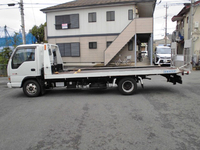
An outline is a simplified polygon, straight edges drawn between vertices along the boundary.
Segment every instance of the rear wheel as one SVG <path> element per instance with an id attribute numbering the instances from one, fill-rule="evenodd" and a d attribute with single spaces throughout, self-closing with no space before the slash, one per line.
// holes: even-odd
<path id="1" fill-rule="evenodd" d="M 33 80 L 29 80 L 25 82 L 23 86 L 23 91 L 26 96 L 31 97 L 36 97 L 40 94 L 41 90 L 40 86 L 37 81 Z"/>
<path id="2" fill-rule="evenodd" d="M 118 84 L 118 90 L 119 90 L 121 94 L 128 95 L 134 94 L 137 89 L 137 85 L 136 81 L 132 78 L 124 78 L 120 80 Z"/>

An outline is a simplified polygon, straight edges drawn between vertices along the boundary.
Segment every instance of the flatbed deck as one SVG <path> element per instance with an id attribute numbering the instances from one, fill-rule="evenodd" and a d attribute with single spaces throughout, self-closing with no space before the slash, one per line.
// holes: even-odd
<path id="1" fill-rule="evenodd" d="M 83 78 L 102 77 L 108 77 L 121 76 L 125 76 L 144 75 L 156 75 L 171 74 L 175 74 L 182 73 L 180 72 L 182 71 L 177 68 L 168 67 L 152 66 L 148 66 L 144 67 L 112 67 L 106 68 L 108 67 L 96 68 L 85 68 L 74 70 L 70 70 L 56 73 L 48 75 L 48 74 L 45 75 L 45 79 L 51 79 L 55 78 L 59 79 L 63 78 L 67 79 L 68 78 Z"/>

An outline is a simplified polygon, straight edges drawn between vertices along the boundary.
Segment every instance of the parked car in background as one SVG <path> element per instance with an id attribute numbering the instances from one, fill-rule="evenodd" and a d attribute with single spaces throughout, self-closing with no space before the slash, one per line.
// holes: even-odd
<path id="1" fill-rule="evenodd" d="M 170 65 L 171 63 L 171 48 L 167 46 L 157 46 L 155 50 L 154 57 L 153 61 L 155 65 Z"/>

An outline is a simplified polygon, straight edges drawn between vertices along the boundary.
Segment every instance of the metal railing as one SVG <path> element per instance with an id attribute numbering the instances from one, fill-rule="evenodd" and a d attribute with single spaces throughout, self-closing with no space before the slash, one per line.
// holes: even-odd
<path id="1" fill-rule="evenodd" d="M 6 77 L 7 75 L 7 65 L 4 65 L 0 64 L 0 77 Z"/>

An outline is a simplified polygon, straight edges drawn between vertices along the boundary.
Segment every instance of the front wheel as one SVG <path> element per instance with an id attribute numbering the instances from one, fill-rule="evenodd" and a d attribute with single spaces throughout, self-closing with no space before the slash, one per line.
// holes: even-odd
<path id="1" fill-rule="evenodd" d="M 41 89 L 40 86 L 37 81 L 33 80 L 29 80 L 25 82 L 23 86 L 23 91 L 26 96 L 31 97 L 37 97 L 40 93 Z"/>
<path id="2" fill-rule="evenodd" d="M 132 78 L 124 78 L 120 80 L 118 84 L 118 90 L 119 90 L 121 94 L 126 95 L 131 95 L 135 93 L 137 89 L 137 85 L 136 81 Z"/>

